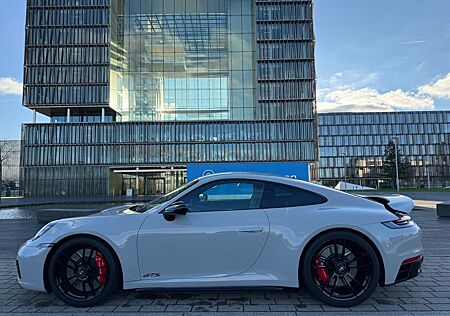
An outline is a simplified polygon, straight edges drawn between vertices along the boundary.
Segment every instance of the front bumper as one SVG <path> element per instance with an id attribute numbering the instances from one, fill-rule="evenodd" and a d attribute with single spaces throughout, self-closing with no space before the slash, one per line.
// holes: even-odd
<path id="1" fill-rule="evenodd" d="M 47 256 L 51 249 L 49 245 L 31 246 L 24 244 L 18 251 L 16 263 L 17 275 L 17 281 L 20 286 L 25 289 L 37 291 L 47 292 L 44 281 L 44 267 Z"/>

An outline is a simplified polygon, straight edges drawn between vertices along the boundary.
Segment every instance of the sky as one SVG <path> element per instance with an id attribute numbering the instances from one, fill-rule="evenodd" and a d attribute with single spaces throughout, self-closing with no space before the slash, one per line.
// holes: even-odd
<path id="1" fill-rule="evenodd" d="M 450 0 L 314 0 L 315 15 L 317 86 L 317 106 L 319 112 L 360 111 L 444 110 L 450 110 L 450 17 Z M 22 90 L 25 13 L 25 0 L 3 1 L 0 13 L 0 139 L 20 139 L 21 123 L 32 121 L 32 112 L 22 106 Z M 38 121 L 49 121 L 44 117 L 39 115 Z"/>

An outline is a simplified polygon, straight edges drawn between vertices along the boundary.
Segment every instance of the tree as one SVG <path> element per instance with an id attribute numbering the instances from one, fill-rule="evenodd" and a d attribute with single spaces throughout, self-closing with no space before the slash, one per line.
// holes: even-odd
<path id="1" fill-rule="evenodd" d="M 394 185 L 396 181 L 396 174 L 395 151 L 395 144 L 393 140 L 390 140 L 388 144 L 386 145 L 381 172 L 384 178 L 390 179 Z M 398 167 L 399 179 L 403 179 L 407 178 L 411 176 L 411 169 L 409 160 L 402 154 L 401 150 L 397 147 L 397 153 Z"/>
<path id="2" fill-rule="evenodd" d="M 3 188 L 3 163 L 10 158 L 11 154 L 13 150 L 12 146 L 8 146 L 7 142 L 1 142 L 0 140 L 0 202 L 1 204 L 2 193 L 1 195 Z"/>

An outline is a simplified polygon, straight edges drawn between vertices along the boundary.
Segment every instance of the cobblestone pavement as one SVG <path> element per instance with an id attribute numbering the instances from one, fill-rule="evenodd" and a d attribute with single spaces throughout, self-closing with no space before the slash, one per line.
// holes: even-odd
<path id="1" fill-rule="evenodd" d="M 16 246 L 22 239 L 26 239 L 39 227 L 33 224 L 18 221 L 0 222 L 0 314 L 20 313 L 24 314 L 47 313 L 61 313 L 65 315 L 82 313 L 103 314 L 120 314 L 149 313 L 153 315 L 194 315 L 257 315 L 261 314 L 294 315 L 306 313 L 313 315 L 346 315 L 350 314 L 361 315 L 368 315 L 380 312 L 384 315 L 450 315 L 450 220 L 438 219 L 433 210 L 420 210 L 413 213 L 414 217 L 422 228 L 424 233 L 425 260 L 422 274 L 415 279 L 397 285 L 377 289 L 373 296 L 361 305 L 351 308 L 336 308 L 322 304 L 311 296 L 304 290 L 256 290 L 157 292 L 126 291 L 117 294 L 102 305 L 90 308 L 74 308 L 65 305 L 53 295 L 23 290 L 16 283 L 13 252 L 8 249 Z M 9 243 L 1 243 L 7 240 L 8 230 L 16 233 L 9 239 Z M 29 234 L 24 233 L 28 228 Z"/>

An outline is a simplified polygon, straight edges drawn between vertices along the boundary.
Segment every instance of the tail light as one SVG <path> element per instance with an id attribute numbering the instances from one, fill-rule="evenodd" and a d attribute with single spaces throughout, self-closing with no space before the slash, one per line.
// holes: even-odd
<path id="1" fill-rule="evenodd" d="M 414 221 L 412 221 L 411 217 L 407 215 L 400 215 L 402 216 L 397 219 L 392 221 L 384 222 L 382 224 L 389 228 L 393 229 L 397 229 L 409 227 L 413 226 L 415 224 Z"/>

